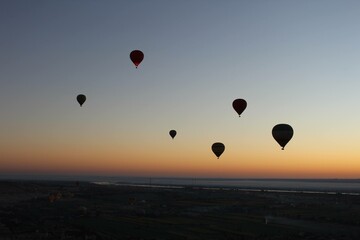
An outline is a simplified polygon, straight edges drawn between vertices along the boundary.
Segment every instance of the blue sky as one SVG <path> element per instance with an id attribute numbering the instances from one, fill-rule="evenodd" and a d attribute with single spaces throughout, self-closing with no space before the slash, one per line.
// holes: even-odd
<path id="1" fill-rule="evenodd" d="M 323 176 L 337 176 L 331 169 L 335 169 L 339 158 L 345 161 L 346 169 L 353 169 L 352 176 L 360 171 L 360 165 L 353 165 L 360 154 L 356 144 L 360 138 L 358 105 L 360 101 L 359 88 L 360 22 L 358 1 L 92 1 L 5 1 L 0 2 L 0 82 L 1 138 L 0 165 L 5 169 L 17 169 L 16 164 L 31 161 L 41 169 L 54 168 L 43 164 L 49 159 L 68 170 L 79 168 L 71 163 L 96 155 L 93 170 L 104 155 L 105 164 L 110 166 L 116 158 L 120 163 L 119 174 L 127 172 L 120 165 L 131 166 L 135 161 L 145 166 L 139 173 L 146 172 L 153 158 L 160 158 L 149 170 L 151 174 L 166 174 L 165 170 L 159 172 L 163 162 L 172 157 L 167 146 L 169 129 L 176 129 L 180 138 L 176 155 L 190 165 L 195 161 L 202 163 L 212 158 L 210 147 L 213 142 L 223 141 L 227 147 L 229 161 L 240 158 L 245 164 L 263 165 L 266 157 L 278 154 L 278 147 L 270 135 L 273 125 L 284 122 L 291 124 L 296 132 L 288 148 L 290 153 L 273 158 L 292 159 L 295 164 L 287 166 L 294 171 L 303 158 L 308 169 L 313 162 L 323 166 L 328 158 L 333 164 Z M 240 120 L 230 105 L 237 98 L 244 98 L 249 104 Z M 136 48 L 142 50 L 146 57 L 137 70 L 129 59 L 129 53 Z M 75 100 L 78 93 L 87 94 L 88 100 L 80 110 Z M 167 166 L 168 175 L 176 174 L 177 163 Z M 58 160 L 61 154 L 77 156 L 71 160 Z M 228 176 L 222 172 L 217 172 L 210 166 L 209 175 Z M 272 176 L 274 169 L 257 173 Z M 230 165 L 225 169 L 237 169 L 238 165 Z M 97 153 L 89 153 L 87 149 L 98 149 Z M 185 174 L 192 167 L 177 174 Z M 137 155 L 141 149 L 145 155 Z M 308 176 L 305 167 L 304 176 Z"/>

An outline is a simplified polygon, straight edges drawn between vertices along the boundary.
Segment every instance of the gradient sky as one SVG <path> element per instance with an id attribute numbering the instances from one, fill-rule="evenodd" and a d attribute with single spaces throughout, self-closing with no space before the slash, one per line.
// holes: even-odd
<path id="1" fill-rule="evenodd" d="M 360 26 L 360 1 L 303 0 L 265 1 L 219 1 L 215 0 L 180 1 L 50 0 L 1 0 L 0 6 L 0 173 L 44 173 L 101 174 L 143 176 L 236 177 L 336 178 L 360 178 L 360 173 Z M 271 130 L 277 123 L 289 123 L 294 129 L 294 137 L 283 152 L 272 137 Z M 240 119 L 232 108 L 232 100 L 243 97 L 249 105 Z M 135 49 L 143 50 L 145 58 L 137 70 L 130 60 L 129 53 Z M 219 160 L 211 151 L 211 144 L 218 141 L 223 142 L 227 148 Z M 84 93 L 88 99 L 81 109 L 76 101 L 76 94 Z M 173 141 L 167 133 L 173 128 L 178 134 Z"/>

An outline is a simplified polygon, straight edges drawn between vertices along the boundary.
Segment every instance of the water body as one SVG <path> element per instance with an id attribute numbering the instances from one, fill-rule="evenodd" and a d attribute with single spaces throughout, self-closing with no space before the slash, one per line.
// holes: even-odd
<path id="1" fill-rule="evenodd" d="M 113 176 L 64 175 L 38 175 L 28 174 L 30 175 L 1 174 L 0 179 L 27 180 L 49 180 L 72 181 L 84 181 L 93 182 L 99 184 L 137 185 L 152 187 L 196 187 L 219 188 L 231 189 L 235 188 L 240 190 L 267 191 L 288 191 L 316 193 L 317 192 L 333 194 L 339 193 L 360 195 L 360 179 L 257 179 L 227 178 L 188 178 L 156 177 L 135 177 Z"/>
<path id="2" fill-rule="evenodd" d="M 228 188 L 250 189 L 259 190 L 265 190 L 270 191 L 274 190 L 291 191 L 317 192 L 338 193 L 360 193 L 360 179 L 307 179 L 235 179 L 213 178 L 128 178 L 116 183 L 129 184 L 163 185 L 182 186 Z"/>
<path id="3" fill-rule="evenodd" d="M 111 181 L 107 183 L 113 183 L 125 185 L 137 185 L 154 186 L 158 187 L 163 186 L 173 186 L 196 187 L 223 188 L 245 190 L 285 191 L 293 192 L 324 193 L 335 194 L 339 193 L 360 195 L 360 179 L 235 179 L 213 178 L 145 178 L 137 177 L 135 178 L 124 178 L 118 181 Z"/>

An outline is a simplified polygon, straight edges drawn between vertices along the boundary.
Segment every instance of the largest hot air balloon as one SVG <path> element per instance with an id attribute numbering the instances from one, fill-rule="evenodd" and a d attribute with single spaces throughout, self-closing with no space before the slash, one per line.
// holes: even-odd
<path id="1" fill-rule="evenodd" d="M 234 100 L 232 104 L 235 111 L 238 113 L 238 114 L 240 118 L 241 113 L 245 110 L 247 106 L 247 102 L 243 99 L 238 99 Z"/>
<path id="2" fill-rule="evenodd" d="M 278 124 L 272 128 L 272 134 L 274 138 L 279 144 L 282 148 L 283 151 L 284 149 L 284 148 L 289 141 L 290 141 L 293 136 L 294 130 L 293 132 L 293 128 L 290 125 L 286 124 Z"/>
<path id="3" fill-rule="evenodd" d="M 132 62 L 133 62 L 136 67 L 136 69 L 143 60 L 144 58 L 144 55 L 142 51 L 138 50 L 133 50 L 130 54 L 130 58 Z"/>
<path id="4" fill-rule="evenodd" d="M 77 100 L 81 107 L 83 105 L 86 100 L 86 96 L 82 94 L 80 94 L 77 96 Z"/>
<path id="5" fill-rule="evenodd" d="M 177 133 L 176 130 L 171 130 L 170 129 L 169 134 L 172 138 L 173 140 L 174 138 L 175 137 Z"/>
<path id="6" fill-rule="evenodd" d="M 219 158 L 222 154 L 224 152 L 225 148 L 224 144 L 219 142 L 217 142 L 212 145 L 212 149 L 213 153 L 218 157 L 219 160 Z"/>

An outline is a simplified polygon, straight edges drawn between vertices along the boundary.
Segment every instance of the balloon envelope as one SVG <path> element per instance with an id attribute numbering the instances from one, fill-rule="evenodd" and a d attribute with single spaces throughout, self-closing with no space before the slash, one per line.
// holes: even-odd
<path id="1" fill-rule="evenodd" d="M 238 114 L 240 118 L 241 113 L 245 110 L 247 106 L 247 102 L 243 99 L 237 99 L 235 100 L 234 100 L 232 105 L 233 105 L 234 110 L 238 113 Z"/>
<path id="2" fill-rule="evenodd" d="M 277 124 L 279 125 L 274 126 L 272 130 L 272 133 L 273 137 L 279 144 L 282 148 L 283 151 L 285 146 L 289 141 L 290 141 L 293 136 L 294 130 L 293 132 L 293 128 L 290 125 L 286 124 Z"/>
<path id="3" fill-rule="evenodd" d="M 225 148 L 224 144 L 219 142 L 217 142 L 212 145 L 212 150 L 215 155 L 219 158 L 222 154 L 224 152 Z"/>
<path id="4" fill-rule="evenodd" d="M 169 134 L 172 138 L 173 140 L 176 135 L 178 133 L 174 130 L 170 130 Z"/>
<path id="5" fill-rule="evenodd" d="M 77 96 L 77 100 L 81 107 L 83 105 L 86 100 L 86 96 L 82 94 L 80 94 Z"/>
<path id="6" fill-rule="evenodd" d="M 132 62 L 133 62 L 136 67 L 137 68 L 144 58 L 144 55 L 142 51 L 138 50 L 135 50 L 130 53 L 130 58 Z"/>

